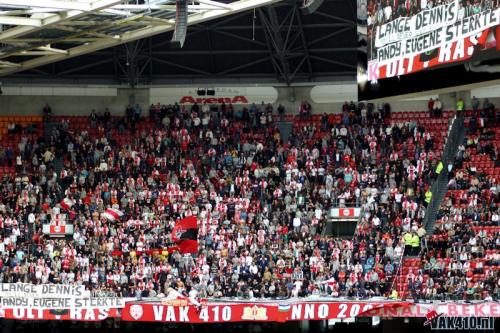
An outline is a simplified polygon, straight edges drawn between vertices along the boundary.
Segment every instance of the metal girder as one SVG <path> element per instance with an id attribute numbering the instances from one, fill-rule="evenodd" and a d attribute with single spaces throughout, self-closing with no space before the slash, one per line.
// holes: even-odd
<path id="1" fill-rule="evenodd" d="M 91 4 L 89 3 L 68 1 L 48 0 L 0 0 L 0 6 L 5 5 L 23 7 L 21 6 L 29 7 L 44 8 L 57 9 L 72 10 L 87 11 L 91 10 Z"/>
<path id="2" fill-rule="evenodd" d="M 330 19 L 336 21 L 342 22 L 349 25 L 353 26 L 357 26 L 357 22 L 353 20 L 349 20 L 338 16 L 336 15 L 325 13 L 319 10 L 318 12 L 318 10 L 313 13 L 316 15 L 322 16 Z M 349 0 L 350 3 L 351 0 Z"/>
<path id="3" fill-rule="evenodd" d="M 311 55 L 311 59 L 313 59 L 324 62 L 328 63 L 345 67 L 352 69 L 357 70 L 357 67 L 354 65 L 343 62 L 325 58 L 317 56 Z"/>
<path id="4" fill-rule="evenodd" d="M 76 72 L 98 66 L 108 62 L 113 61 L 113 58 L 107 58 L 109 59 L 104 59 L 100 61 L 94 62 L 84 65 L 70 68 L 70 69 L 63 71 L 58 73 L 58 75 L 66 75 L 71 73 Z"/>
<path id="5" fill-rule="evenodd" d="M 173 29 L 174 20 L 170 19 L 164 24 L 153 25 L 143 19 L 144 15 L 142 15 L 141 22 L 145 22 L 146 27 L 139 27 L 119 34 L 117 38 L 100 38 L 95 41 L 89 41 L 82 45 L 71 47 L 65 50 L 68 54 L 55 54 L 42 56 L 19 63 L 20 66 L 13 68 L 6 68 L 0 69 L 0 75 L 6 75 L 67 59 L 111 47 L 115 46 L 169 31 Z M 40 30 L 46 27 L 59 25 L 81 17 L 88 13 L 84 11 L 88 9 L 94 11 L 107 9 L 122 2 L 121 0 L 98 0 L 93 2 L 89 3 L 89 8 L 82 8 L 83 10 L 68 9 L 68 11 L 57 14 L 52 14 L 43 19 L 41 27 L 16 27 L 0 33 L 0 41 L 5 40 L 11 40 Z M 193 25 L 229 15 L 246 11 L 251 9 L 276 3 L 282 0 L 241 0 L 227 4 L 219 5 L 219 9 L 198 12 L 194 14 L 190 14 L 188 18 L 188 25 Z M 66 36 L 72 39 L 82 37 L 87 34 L 83 30 L 80 35 L 76 35 Z M 128 17 L 123 20 L 135 21 L 139 19 L 135 17 Z M 32 0 L 21 0 L 20 3 L 25 4 Z M 51 0 L 57 2 L 66 2 L 68 1 Z M 5 0 L 8 1 L 16 2 L 19 0 Z M 47 42 L 53 43 L 49 39 Z M 42 45 L 36 45 L 37 48 Z"/>
<path id="6" fill-rule="evenodd" d="M 304 60 L 306 61 L 309 77 L 310 81 L 313 77 L 313 70 L 311 61 L 310 56 L 310 54 L 304 33 L 304 29 L 302 23 L 301 17 L 298 8 L 297 9 L 298 5 L 299 4 L 295 3 L 296 12 L 296 18 L 301 28 L 300 28 L 299 32 L 302 44 L 302 46 L 305 52 Z M 303 62 L 302 60 L 301 64 L 301 66 Z M 294 76 L 296 72 L 295 70 L 294 74 Z"/>
<path id="7" fill-rule="evenodd" d="M 284 54 L 286 50 L 286 46 L 288 39 L 290 29 L 287 30 L 286 39 L 283 39 L 277 16 L 276 11 L 273 7 L 267 7 L 267 14 L 263 10 L 259 9 L 260 20 L 264 26 L 265 32 L 265 38 L 272 55 L 275 65 L 275 70 L 277 69 L 283 80 L 288 85 L 291 83 L 289 78 L 290 74 L 290 65 Z M 290 21 L 289 27 L 292 26 L 293 16 L 289 15 L 292 17 Z M 291 10 L 296 10 L 293 6 Z"/>
<path id="8" fill-rule="evenodd" d="M 261 58 L 252 62 L 237 66 L 227 69 L 221 72 L 217 73 L 217 75 L 225 75 L 229 73 L 251 66 L 261 63 L 265 61 L 268 61 L 270 57 L 263 57 L 265 58 Z"/>
<path id="9" fill-rule="evenodd" d="M 186 70 L 192 72 L 203 75 L 204 76 L 212 76 L 212 73 L 207 72 L 202 70 L 191 67 L 186 66 L 162 59 L 157 58 L 153 57 L 152 60 L 157 62 L 165 64 L 171 66 Z"/>
<path id="10" fill-rule="evenodd" d="M 236 34 L 221 30 L 215 29 L 208 29 L 208 30 L 213 32 L 219 34 L 231 37 L 244 41 L 248 42 L 262 46 L 266 46 L 266 43 L 261 42 L 257 40 L 253 40 L 240 35 Z"/>
<path id="11" fill-rule="evenodd" d="M 5 25 L 31 26 L 36 27 L 41 26 L 42 22 L 41 20 L 37 19 L 23 17 L 11 16 L 0 15 L 0 24 Z"/>
<path id="12" fill-rule="evenodd" d="M 54 26 L 58 24 L 84 16 L 87 12 L 80 10 L 69 10 L 57 14 L 53 14 L 43 19 L 40 26 L 33 27 L 17 26 L 0 33 L 0 41 L 7 39 L 17 38 L 42 30 L 42 29 Z M 92 3 L 92 11 L 96 11 L 107 8 L 120 3 L 123 0 L 100 0 Z M 2 1 L 10 1 L 18 5 L 24 3 L 29 7 L 33 0 L 25 0 L 21 1 L 15 0 L 0 0 L 0 4 L 5 3 Z M 58 2 L 66 2 L 64 1 L 55 1 Z"/>
<path id="13" fill-rule="evenodd" d="M 328 39 L 343 33 L 349 30 L 353 29 L 353 27 L 346 27 L 332 32 L 328 34 L 317 38 L 313 40 L 308 42 L 307 45 L 309 47 L 312 45 L 317 43 L 326 39 Z"/>

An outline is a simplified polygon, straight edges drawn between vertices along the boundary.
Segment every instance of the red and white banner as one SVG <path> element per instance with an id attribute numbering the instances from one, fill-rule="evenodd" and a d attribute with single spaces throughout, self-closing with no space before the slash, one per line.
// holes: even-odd
<path id="1" fill-rule="evenodd" d="M 61 202 L 60 204 L 61 208 L 66 210 L 70 210 L 73 205 L 75 204 L 74 200 L 73 200 L 69 198 L 64 198 Z"/>
<path id="2" fill-rule="evenodd" d="M 116 221 L 120 220 L 120 219 L 124 214 L 120 210 L 111 208 L 109 208 L 105 210 L 105 212 L 101 215 L 108 220 L 113 221 L 113 222 Z"/>
<path id="3" fill-rule="evenodd" d="M 345 218 L 354 219 L 358 218 L 361 212 L 361 208 L 332 208 L 330 212 L 330 216 L 334 218 Z"/>
<path id="4" fill-rule="evenodd" d="M 55 225 L 51 224 L 50 227 L 50 234 L 55 235 L 59 234 L 64 235 L 65 235 L 66 231 L 66 226 L 64 225 Z"/>
<path id="5" fill-rule="evenodd" d="M 469 304 L 455 304 L 451 303 L 435 304 L 414 304 L 410 302 L 393 302 L 310 302 L 287 304 L 271 304 L 253 303 L 231 304 L 210 304 L 199 310 L 192 306 L 177 306 L 158 303 L 154 304 L 149 303 L 127 304 L 122 313 L 122 321 L 172 322 L 208 323 L 253 321 L 284 322 L 288 321 L 342 319 L 357 317 L 425 317 L 432 310 L 444 316 L 461 317 L 500 317 L 500 304 L 495 303 Z"/>
<path id="6" fill-rule="evenodd" d="M 198 309 L 187 302 L 164 301 L 166 302 L 146 303 L 127 302 L 125 309 L 107 308 L 75 308 L 64 310 L 55 310 L 28 308 L 0 308 L 0 318 L 23 320 L 59 320 L 98 321 L 110 318 L 120 318 L 124 321 L 151 322 L 198 323 L 244 322 L 248 321 L 277 322 L 312 320 L 344 319 L 359 317 L 402 317 L 425 318 L 432 310 L 445 317 L 500 317 L 500 304 L 492 302 L 486 302 L 474 304 L 441 303 L 417 304 L 411 302 L 399 301 L 363 302 L 305 302 L 271 303 L 210 303 Z"/>
<path id="7" fill-rule="evenodd" d="M 398 76 L 402 75 L 415 73 L 424 70 L 451 63 L 469 60 L 475 56 L 480 52 L 495 48 L 495 46 L 500 44 L 495 42 L 486 42 L 486 38 L 492 40 L 492 36 L 495 36 L 494 29 L 487 29 L 475 35 L 471 36 L 458 41 L 454 41 L 441 47 L 435 51 L 435 54 L 427 59 L 419 54 L 408 57 L 397 58 L 388 62 L 379 63 L 376 61 L 368 61 L 368 78 L 370 81 Z M 500 25 L 495 29 L 500 31 Z M 500 35 L 499 31 L 496 35 Z"/>

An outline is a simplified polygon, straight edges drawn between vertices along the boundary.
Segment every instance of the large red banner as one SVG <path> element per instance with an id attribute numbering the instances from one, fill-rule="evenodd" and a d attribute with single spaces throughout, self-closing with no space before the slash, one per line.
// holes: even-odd
<path id="1" fill-rule="evenodd" d="M 157 303 L 127 304 L 122 313 L 122 321 L 172 322 L 207 323 L 256 321 L 282 322 L 299 320 L 315 320 L 344 319 L 356 317 L 425 317 L 430 311 L 434 311 L 445 316 L 462 317 L 500 317 L 500 303 L 463 304 L 445 303 L 439 304 L 417 304 L 409 302 L 302 302 L 304 303 L 280 304 L 244 303 L 240 304 L 210 304 L 199 310 L 191 306 L 176 306 Z"/>
<path id="2" fill-rule="evenodd" d="M 79 309 L 57 310 L 20 308 L 8 309 L 0 309 L 0 318 L 20 320 L 63 320 L 86 321 L 100 321 L 110 318 L 120 318 L 124 321 L 149 322 L 199 323 L 245 322 L 250 321 L 277 322 L 312 320 L 344 319 L 358 317 L 424 317 L 432 311 L 447 317 L 500 317 L 500 304 L 492 302 L 485 302 L 473 304 L 457 303 L 416 303 L 401 301 L 359 302 L 345 302 L 339 301 L 333 302 L 287 302 L 281 303 L 210 303 L 200 308 L 187 304 L 139 302 L 128 302 L 124 309 Z"/>
<path id="3" fill-rule="evenodd" d="M 435 56 L 427 60 L 423 60 L 419 54 L 408 57 L 397 58 L 392 61 L 379 64 L 375 61 L 368 61 L 368 76 L 370 81 L 393 77 L 401 75 L 410 74 L 442 65 L 469 60 L 482 51 L 494 48 L 500 44 L 494 43 L 487 43 L 486 38 L 492 29 L 487 29 L 475 35 L 471 36 L 458 41 L 451 42 L 445 47 L 439 48 Z M 500 31 L 500 25 L 495 29 Z"/>

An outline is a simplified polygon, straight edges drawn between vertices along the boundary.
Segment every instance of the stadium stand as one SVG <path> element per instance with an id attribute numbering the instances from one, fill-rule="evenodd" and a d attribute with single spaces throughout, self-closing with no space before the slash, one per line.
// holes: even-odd
<path id="1" fill-rule="evenodd" d="M 351 296 L 361 297 L 390 296 L 393 287 L 404 298 L 408 296 L 410 274 L 423 275 L 423 283 L 429 282 L 429 274 L 414 270 L 420 264 L 417 258 L 402 260 L 406 233 L 417 235 L 416 244 L 406 247 L 410 254 L 419 249 L 426 232 L 422 222 L 425 211 L 425 191 L 430 185 L 447 134 L 446 129 L 453 112 L 445 112 L 442 118 L 430 118 L 426 112 L 380 112 L 369 105 L 350 106 L 346 104 L 343 113 L 334 115 L 284 116 L 294 124 L 288 143 L 281 141 L 272 106 L 236 110 L 225 105 L 177 110 L 178 106 L 168 106 L 137 120 L 132 112 L 126 117 L 56 116 L 42 128 L 39 118 L 8 118 L 6 122 L 37 123 L 36 133 L 30 133 L 25 129 L 18 133 L 4 135 L 2 143 L 12 149 L 12 157 L 3 159 L 2 250 L 2 282 L 79 283 L 91 290 L 115 293 L 120 296 L 162 296 L 172 287 L 182 293 L 194 290 L 199 297 L 279 298 L 313 295 Z M 352 240 L 322 235 L 330 206 L 363 206 L 363 215 Z M 173 245 L 170 235 L 176 220 L 191 214 L 200 216 L 199 252 L 195 260 L 191 255 L 167 252 Z M 42 234 L 43 225 L 49 223 L 53 207 L 59 208 L 66 198 L 75 203 L 68 211 L 75 224 L 73 239 L 50 239 Z M 123 211 L 122 223 L 104 218 L 107 207 Z M 423 246 L 428 256 L 437 233 Z M 490 170 L 492 162 L 479 162 L 480 169 Z"/>

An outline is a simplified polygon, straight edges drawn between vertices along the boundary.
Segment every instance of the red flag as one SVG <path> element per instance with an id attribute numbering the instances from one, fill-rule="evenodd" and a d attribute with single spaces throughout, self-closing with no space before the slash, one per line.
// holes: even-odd
<path id="1" fill-rule="evenodd" d="M 499 24 L 496 28 L 496 46 L 497 50 L 500 50 L 500 26 Z"/>
<path id="2" fill-rule="evenodd" d="M 194 216 L 190 216 L 179 220 L 173 229 L 171 235 L 172 240 L 176 243 L 178 248 L 181 253 L 197 253 L 198 249 L 198 244 L 197 240 L 198 236 L 198 227 L 197 218 Z"/>

